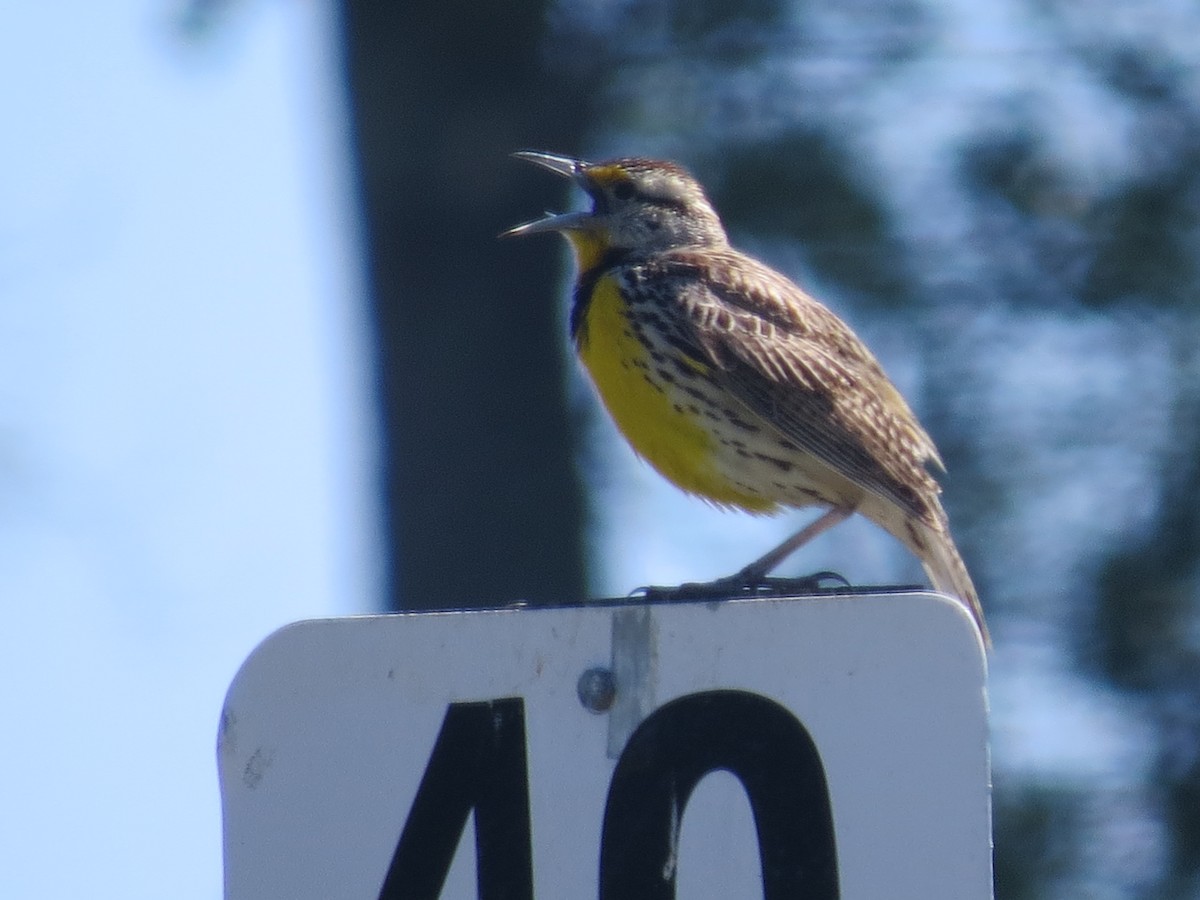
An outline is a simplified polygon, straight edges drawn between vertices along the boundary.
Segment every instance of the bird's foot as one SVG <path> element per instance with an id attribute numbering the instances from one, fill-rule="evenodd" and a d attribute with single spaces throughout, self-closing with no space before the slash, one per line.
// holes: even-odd
<path id="1" fill-rule="evenodd" d="M 732 599 L 747 597 L 774 597 L 821 594 L 833 590 L 852 587 L 845 577 L 832 571 L 823 571 L 800 577 L 769 577 L 743 571 L 727 577 L 701 583 L 687 583 L 676 586 L 642 586 L 631 592 L 631 596 L 638 596 L 650 602 L 672 602 Z"/>

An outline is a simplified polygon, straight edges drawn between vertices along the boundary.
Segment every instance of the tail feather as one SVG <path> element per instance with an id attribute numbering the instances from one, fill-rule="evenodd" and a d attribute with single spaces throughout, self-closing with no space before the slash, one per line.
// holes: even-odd
<path id="1" fill-rule="evenodd" d="M 877 518 L 867 512 L 870 517 L 904 543 L 918 557 L 934 589 L 958 597 L 970 611 L 980 630 L 987 648 L 992 646 L 981 602 L 967 568 L 952 539 L 944 513 L 938 507 L 939 519 L 936 526 L 903 513 L 890 503 L 886 514 Z"/>
<path id="2" fill-rule="evenodd" d="M 924 569 L 935 589 L 959 597 L 968 608 L 980 629 L 986 646 L 991 648 L 991 640 L 980 599 L 964 562 L 948 531 L 937 531 L 921 524 L 917 529 L 924 532 L 921 536 L 926 552 L 919 555 Z"/>

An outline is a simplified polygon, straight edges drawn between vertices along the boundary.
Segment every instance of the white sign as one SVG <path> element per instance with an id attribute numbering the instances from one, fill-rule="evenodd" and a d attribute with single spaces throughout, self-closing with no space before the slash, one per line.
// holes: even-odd
<path id="1" fill-rule="evenodd" d="M 227 900 L 506 898 L 517 900 L 794 897 L 982 900 L 992 897 L 985 660 L 978 633 L 962 605 L 935 593 L 895 593 L 864 596 L 659 604 L 621 603 L 552 608 L 404 614 L 301 622 L 271 635 L 248 659 L 229 690 L 219 737 Z"/>

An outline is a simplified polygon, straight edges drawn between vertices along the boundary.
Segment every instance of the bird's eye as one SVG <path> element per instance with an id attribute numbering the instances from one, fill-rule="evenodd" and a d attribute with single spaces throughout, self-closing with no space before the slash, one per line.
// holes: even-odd
<path id="1" fill-rule="evenodd" d="M 630 200 L 635 194 L 635 188 L 631 181 L 620 181 L 613 186 L 612 191 L 615 198 L 619 200 Z"/>

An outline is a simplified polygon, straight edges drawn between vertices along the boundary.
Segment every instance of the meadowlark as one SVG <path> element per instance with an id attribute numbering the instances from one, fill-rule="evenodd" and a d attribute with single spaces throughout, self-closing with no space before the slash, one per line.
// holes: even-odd
<path id="1" fill-rule="evenodd" d="M 508 230 L 506 237 L 558 231 L 570 241 L 578 268 L 569 327 L 578 355 L 614 422 L 639 456 L 681 489 L 718 505 L 767 515 L 788 508 L 823 506 L 827 511 L 777 547 L 719 584 L 734 589 L 763 583 L 767 574 L 807 541 L 858 511 L 904 543 L 920 560 L 935 589 L 959 596 L 987 636 L 980 600 L 950 534 L 938 484 L 927 466 L 943 466 L 936 448 L 873 355 L 845 323 L 783 275 L 730 246 L 723 225 L 700 184 L 684 169 L 669 161 L 626 158 L 597 163 L 544 152 L 522 151 L 514 155 L 574 181 L 592 200 L 588 210 L 546 216 Z"/>

